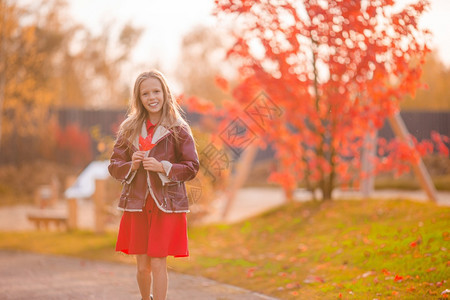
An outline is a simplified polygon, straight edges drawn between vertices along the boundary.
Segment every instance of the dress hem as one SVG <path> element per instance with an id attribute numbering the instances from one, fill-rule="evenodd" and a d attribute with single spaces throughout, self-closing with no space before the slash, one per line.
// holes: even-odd
<path id="1" fill-rule="evenodd" d="M 130 252 L 124 249 L 125 250 L 116 250 L 118 249 L 114 250 L 117 252 L 121 252 L 128 255 L 141 255 L 145 254 L 149 256 L 150 257 L 166 257 L 171 256 L 177 258 L 189 257 L 189 254 L 179 254 L 181 255 L 173 254 L 169 254 L 165 256 L 154 256 L 150 255 L 147 253 L 140 253 Z"/>

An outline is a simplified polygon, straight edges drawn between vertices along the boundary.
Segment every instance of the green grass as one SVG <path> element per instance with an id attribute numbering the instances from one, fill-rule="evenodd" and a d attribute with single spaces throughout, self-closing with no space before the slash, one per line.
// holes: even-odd
<path id="1" fill-rule="evenodd" d="M 132 258 L 123 254 L 114 252 L 117 233 L 110 232 L 103 234 L 98 234 L 88 231 L 54 232 L 36 231 L 26 232 L 0 232 L 0 249 L 29 251 L 48 254 L 72 256 L 95 260 L 101 260 L 130 263 L 135 261 Z"/>
<path id="2" fill-rule="evenodd" d="M 297 203 L 282 207 L 237 224 L 207 226 L 190 228 L 189 233 L 191 257 L 186 259 L 169 259 L 169 266 L 176 271 L 199 275 L 285 299 L 440 299 L 442 291 L 450 287 L 450 229 L 450 208 L 437 206 L 430 203 L 419 203 L 402 200 L 381 201 L 377 200 L 362 201 L 338 201 L 327 203 Z M 114 253 L 115 233 L 96 235 L 92 233 L 76 231 L 71 233 L 47 233 L 39 232 L 17 233 L 0 233 L 0 248 L 18 249 L 49 253 L 80 256 L 85 258 L 130 261 L 126 256 Z"/>

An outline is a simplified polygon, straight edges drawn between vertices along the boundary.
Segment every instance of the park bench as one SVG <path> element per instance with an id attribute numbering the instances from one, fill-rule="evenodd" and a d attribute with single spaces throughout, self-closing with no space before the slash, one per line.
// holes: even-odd
<path id="1" fill-rule="evenodd" d="M 27 219 L 34 223 L 35 227 L 39 230 L 43 229 L 48 230 L 50 229 L 50 225 L 52 225 L 59 230 L 67 230 L 68 226 L 67 217 L 58 216 L 54 216 L 41 214 L 29 214 Z"/>

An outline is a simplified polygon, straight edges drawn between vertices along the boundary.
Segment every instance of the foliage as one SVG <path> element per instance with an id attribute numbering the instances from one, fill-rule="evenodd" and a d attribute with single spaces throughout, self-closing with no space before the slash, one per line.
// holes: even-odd
<path id="1" fill-rule="evenodd" d="M 450 102 L 448 96 L 448 86 L 450 86 L 450 67 L 444 65 L 435 52 L 431 52 L 426 56 L 423 68 L 423 74 L 421 78 L 421 81 L 426 88 L 418 90 L 414 97 L 408 96 L 401 103 L 401 108 L 411 110 L 431 110 L 435 111 L 437 110 L 450 111 Z"/>
<path id="2" fill-rule="evenodd" d="M 116 25 L 111 21 L 99 35 L 94 35 L 87 29 L 71 20 L 65 11 L 67 4 L 65 0 L 45 0 L 33 1 L 32 5 L 24 5 L 19 2 L 0 0 L 0 137 L 10 141 L 18 138 L 31 139 L 45 134 L 47 124 L 51 119 L 51 108 L 60 107 L 123 107 L 129 94 L 128 89 L 121 82 L 121 70 L 143 31 L 129 24 Z M 1 151 L 6 151 L 6 144 L 0 139 Z"/>
<path id="3" fill-rule="evenodd" d="M 61 10 L 59 3 L 46 1 L 41 15 L 32 15 L 24 8 L 15 3 L 0 1 L 0 29 L 1 33 L 0 64 L 0 134 L 15 134 L 21 136 L 33 135 L 41 128 L 47 118 L 48 108 L 55 100 L 55 92 L 52 80 L 56 77 L 50 71 L 52 67 L 51 57 L 55 54 L 63 38 L 57 33 L 61 28 L 60 17 L 53 12 Z M 32 18 L 34 22 L 24 22 Z M 44 10 L 50 6 L 50 10 Z"/>
<path id="4" fill-rule="evenodd" d="M 413 95 L 418 87 L 424 57 L 428 51 L 427 44 L 430 32 L 417 28 L 418 20 L 429 4 L 425 1 L 410 4 L 399 10 L 394 9 L 395 1 L 358 1 L 312 0 L 300 2 L 287 0 L 281 1 L 252 1 L 216 0 L 216 12 L 219 17 L 232 19 L 236 23 L 235 44 L 228 50 L 228 57 L 240 64 L 241 83 L 233 90 L 234 101 L 224 105 L 221 115 L 226 118 L 219 129 L 223 130 L 235 117 L 244 120 L 251 134 L 257 133 L 260 146 L 271 143 L 276 151 L 278 170 L 272 173 L 271 179 L 283 186 L 289 196 L 299 181 L 304 181 L 310 190 L 320 188 L 324 199 L 330 199 L 333 188 L 339 184 L 356 182 L 367 174 L 361 174 L 361 150 L 366 136 L 372 134 L 383 125 L 384 119 L 399 111 L 399 101 L 406 95 Z M 390 168 L 398 167 L 401 173 L 406 170 L 403 162 L 414 163 L 418 157 L 417 152 L 406 141 L 395 141 L 396 145 L 381 161 L 388 164 Z M 272 105 L 252 115 L 261 118 L 266 118 L 266 125 L 262 128 L 248 115 L 248 108 L 261 91 L 265 92 Z M 192 107 L 200 106 L 203 112 L 211 110 L 194 101 Z M 396 164 L 399 155 L 403 163 Z"/>
<path id="5" fill-rule="evenodd" d="M 55 127 L 56 131 L 54 135 L 56 141 L 55 158 L 61 163 L 65 163 L 70 165 L 79 166 L 84 166 L 88 164 L 93 159 L 92 148 L 91 144 L 92 142 L 88 132 L 84 131 L 80 129 L 79 125 L 75 124 L 69 124 L 65 128 Z"/>

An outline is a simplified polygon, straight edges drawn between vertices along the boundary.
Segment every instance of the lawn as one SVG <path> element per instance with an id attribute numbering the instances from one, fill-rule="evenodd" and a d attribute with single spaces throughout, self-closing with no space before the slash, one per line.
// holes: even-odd
<path id="1" fill-rule="evenodd" d="M 441 292 L 450 288 L 450 208 L 427 203 L 420 203 L 402 200 L 368 200 L 364 201 L 337 201 L 323 204 L 310 202 L 290 204 L 237 224 L 227 225 L 214 225 L 190 228 L 189 232 L 191 256 L 187 259 L 169 259 L 170 268 L 176 271 L 203 276 L 284 299 L 440 299 L 450 296 Z M 42 232 L 0 233 L 0 248 L 17 249 L 57 254 L 71 255 L 94 259 L 104 259 L 130 263 L 133 259 L 113 252 L 116 233 L 98 235 L 88 232 L 76 231 L 71 233 L 48 233 Z"/>

